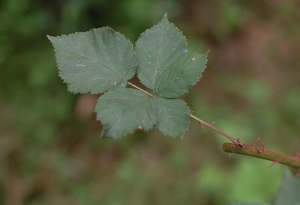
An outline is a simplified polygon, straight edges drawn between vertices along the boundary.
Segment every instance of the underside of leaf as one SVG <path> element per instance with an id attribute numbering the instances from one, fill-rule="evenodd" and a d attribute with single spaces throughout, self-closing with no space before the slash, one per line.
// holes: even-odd
<path id="1" fill-rule="evenodd" d="M 99 28 L 87 32 L 83 32 L 55 37 L 47 36 L 54 46 L 56 53 L 56 58 L 59 69 L 59 75 L 68 85 L 69 91 L 76 93 L 84 93 L 91 92 L 92 94 L 96 93 L 100 93 L 120 87 L 125 87 L 127 83 L 127 80 L 133 77 L 136 71 L 136 59 L 134 55 L 132 43 L 126 39 L 123 35 L 109 28 Z"/>

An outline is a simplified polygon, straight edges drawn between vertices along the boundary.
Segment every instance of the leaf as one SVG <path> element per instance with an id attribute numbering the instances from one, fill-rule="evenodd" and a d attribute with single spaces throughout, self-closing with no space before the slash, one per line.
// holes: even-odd
<path id="1" fill-rule="evenodd" d="M 144 93 L 138 90 L 134 89 L 120 88 L 106 93 L 99 98 L 95 108 L 97 115 L 97 119 L 101 121 L 104 126 L 103 131 L 103 138 L 111 137 L 116 139 L 126 135 L 126 134 L 131 133 L 140 126 L 146 131 L 152 128 L 155 123 L 157 118 L 153 109 L 151 101 L 151 97 Z"/>
<path id="2" fill-rule="evenodd" d="M 151 99 L 154 103 L 154 107 L 156 108 L 156 112 L 157 118 L 158 120 L 156 125 L 159 130 L 165 134 L 168 135 L 175 137 L 179 137 L 182 136 L 187 129 L 189 122 L 189 115 L 190 111 L 188 107 L 184 101 L 179 99 L 166 99 L 158 97 L 154 98 Z"/>
<path id="3" fill-rule="evenodd" d="M 276 197 L 274 205 L 295 205 L 300 204 L 300 177 L 297 177 L 292 174 L 290 170 L 286 170 L 285 172 L 283 181 L 280 187 Z"/>
<path id="4" fill-rule="evenodd" d="M 99 28 L 87 32 L 83 32 L 55 37 L 47 36 L 55 48 L 56 54 L 56 58 L 59 69 L 59 75 L 68 85 L 69 91 L 76 93 L 83 93 L 90 92 L 93 94 L 100 93 L 120 87 L 125 87 L 127 84 L 127 80 L 133 77 L 136 71 L 136 59 L 134 55 L 132 43 L 126 39 L 123 35 L 109 28 Z"/>
<path id="5" fill-rule="evenodd" d="M 161 75 L 157 76 L 157 85 L 154 92 L 159 94 L 159 96 L 163 96 L 167 98 L 175 98 L 179 96 L 184 93 L 188 92 L 191 85 L 194 85 L 200 79 L 202 71 L 204 71 L 207 60 L 207 54 L 190 55 L 186 55 L 180 62 L 173 64 L 166 69 Z"/>
<path id="6" fill-rule="evenodd" d="M 179 29 L 169 22 L 166 14 L 162 21 L 150 29 L 145 31 L 138 40 L 136 44 L 136 51 L 138 62 L 138 77 L 143 84 L 149 88 L 154 90 L 155 94 L 161 97 L 168 98 L 174 98 L 178 97 L 189 90 L 191 85 L 193 85 L 201 78 L 201 72 L 205 69 L 206 59 L 206 54 L 202 55 L 187 55 L 187 44 L 186 39 L 179 30 Z"/>
<path id="7" fill-rule="evenodd" d="M 179 99 L 165 99 L 157 97 L 151 97 L 141 91 L 134 89 L 121 88 L 109 91 L 100 97 L 96 105 L 95 110 L 97 113 L 97 119 L 101 121 L 104 126 L 103 133 L 103 138 L 111 137 L 116 139 L 131 133 L 140 126 L 146 131 L 152 128 L 154 125 L 165 134 L 176 137 L 177 136 L 182 136 L 185 131 L 186 131 L 188 124 L 189 109 L 185 102 Z"/>

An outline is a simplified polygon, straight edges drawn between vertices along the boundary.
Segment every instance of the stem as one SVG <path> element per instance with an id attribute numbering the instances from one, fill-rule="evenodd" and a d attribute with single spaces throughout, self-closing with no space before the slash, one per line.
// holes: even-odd
<path id="1" fill-rule="evenodd" d="M 264 148 L 258 149 L 256 146 L 256 142 L 252 145 L 247 145 L 243 143 L 237 138 L 237 139 L 232 137 L 226 133 L 210 124 L 202 120 L 191 114 L 190 113 L 190 117 L 191 117 L 197 121 L 203 126 L 204 125 L 212 129 L 222 135 L 234 143 L 224 143 L 223 146 L 223 151 L 231 153 L 236 153 L 250 156 L 260 158 L 278 163 L 290 166 L 299 169 L 300 167 L 300 157 L 295 157 L 278 153 L 270 151 Z"/>
<path id="2" fill-rule="evenodd" d="M 190 113 L 190 117 L 194 119 L 200 123 L 202 125 L 204 125 L 208 127 L 222 135 L 228 139 L 235 144 L 239 144 L 240 143 L 239 139 L 236 139 L 232 137 L 226 133 L 221 130 L 220 130 L 212 125 L 213 123 L 210 124 L 206 122 L 191 114 Z"/>
<path id="3" fill-rule="evenodd" d="M 223 151 L 233 153 L 241 154 L 259 158 L 272 161 L 275 163 L 279 163 L 287 165 L 292 167 L 298 169 L 300 168 L 300 157 L 295 157 L 278 153 L 270 151 L 264 148 L 258 149 L 256 146 L 256 142 L 252 145 L 247 145 L 243 143 L 238 139 L 240 138 L 234 138 L 221 130 L 213 126 L 213 123 L 210 124 L 191 114 L 190 113 L 190 117 L 196 120 L 199 124 L 204 125 L 208 127 L 222 135 L 231 141 L 233 143 L 224 143 L 223 146 Z M 156 97 L 155 96 L 139 87 L 129 82 L 128 83 L 129 85 L 147 94 L 152 97 Z"/>
<path id="4" fill-rule="evenodd" d="M 296 168 L 300 168 L 300 158 L 287 155 L 270 151 L 264 148 L 260 149 L 256 148 L 256 146 L 255 145 L 251 146 L 245 145 L 242 147 L 237 147 L 236 144 L 228 143 L 224 143 L 223 146 L 223 151 L 231 153 L 236 153 L 250 156 L 267 160 L 272 161 L 275 163 L 279 163 L 287 165 Z"/>
<path id="5" fill-rule="evenodd" d="M 150 93 L 135 85 L 130 82 L 127 82 L 129 85 L 147 94 L 152 97 L 153 97 L 155 96 Z"/>

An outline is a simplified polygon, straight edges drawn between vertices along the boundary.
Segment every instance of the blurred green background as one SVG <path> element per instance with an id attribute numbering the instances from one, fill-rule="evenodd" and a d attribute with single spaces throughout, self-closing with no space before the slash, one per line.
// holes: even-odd
<path id="1" fill-rule="evenodd" d="M 229 158 L 229 154 L 221 151 L 222 143 L 228 140 L 207 128 L 203 129 L 192 120 L 188 131 L 183 139 L 175 139 L 163 136 L 159 131 L 153 130 L 147 133 L 139 131 L 121 140 L 100 140 L 101 124 L 95 118 L 93 107 L 98 96 L 88 95 L 72 95 L 59 77 L 52 46 L 46 37 L 88 30 L 108 25 L 135 42 L 141 32 L 159 22 L 167 11 L 170 20 L 187 36 L 190 51 L 203 53 L 210 49 L 208 66 L 202 78 L 189 94 L 183 96 L 197 117 L 210 122 L 214 122 L 217 127 L 251 145 L 259 136 L 267 148 L 286 153 L 294 154 L 300 151 L 300 136 L 299 132 L 300 118 L 300 26 L 299 0 L 278 1 L 270 0 L 231 0 L 227 1 L 217 0 L 179 0 L 175 1 L 157 0 L 10 0 L 1 0 L 0 5 L 0 205 L 5 204 L 9 205 L 70 204 L 74 205 L 97 204 L 117 205 L 126 204 L 195 204 L 218 205 L 236 201 L 259 202 L 271 202 L 280 183 L 284 167 L 278 164 L 269 169 L 271 162 L 235 155 Z"/>

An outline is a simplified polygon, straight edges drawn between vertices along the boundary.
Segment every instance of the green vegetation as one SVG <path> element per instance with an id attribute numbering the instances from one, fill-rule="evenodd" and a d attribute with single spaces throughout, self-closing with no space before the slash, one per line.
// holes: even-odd
<path id="1" fill-rule="evenodd" d="M 279 163 L 287 165 L 294 169 L 294 175 L 300 175 L 300 156 L 289 156 L 267 150 L 262 143 L 262 148 L 257 148 L 257 141 L 252 145 L 248 145 L 222 131 L 210 124 L 192 115 L 184 101 L 177 99 L 180 95 L 189 91 L 190 87 L 198 81 L 205 67 L 207 54 L 188 54 L 186 39 L 176 27 L 169 22 L 166 13 L 161 22 L 144 32 L 137 41 L 136 48 L 122 35 L 109 28 L 101 28 L 82 33 L 77 33 L 66 36 L 48 37 L 54 46 L 60 76 L 68 84 L 69 90 L 75 93 L 101 93 L 108 91 L 99 98 L 95 108 L 98 118 L 103 124 L 102 138 L 110 137 L 118 139 L 137 129 L 148 131 L 154 126 L 165 134 L 175 137 L 182 136 L 187 129 L 189 116 L 197 121 L 199 125 L 208 127 L 222 135 L 233 143 L 223 143 L 223 152 L 237 153 L 273 161 L 273 165 Z M 280 204 L 289 199 L 288 204 L 295 204 L 299 202 L 298 191 L 300 187 L 300 180 L 287 172 L 285 179 L 276 199 L 275 203 Z M 152 90 L 152 94 L 128 81 L 134 76 L 135 72 L 143 85 Z M 127 84 L 136 89 L 126 88 Z"/>
<path id="2" fill-rule="evenodd" d="M 66 36 L 48 37 L 54 46 L 61 77 L 68 85 L 70 91 L 76 93 L 85 93 L 89 92 L 95 94 L 107 92 L 99 98 L 95 108 L 98 119 L 103 123 L 103 138 L 110 137 L 117 139 L 130 133 L 139 127 L 147 131 L 155 126 L 166 135 L 176 137 L 183 136 L 188 127 L 190 110 L 186 103 L 177 98 L 189 91 L 191 86 L 199 80 L 205 67 L 207 54 L 188 54 L 186 39 L 176 27 L 170 23 L 165 15 L 162 21 L 141 35 L 136 44 L 136 48 L 122 35 L 109 28 L 101 28 L 82 33 L 77 33 Z M 152 94 L 128 81 L 136 74 L 143 85 L 152 90 Z M 136 89 L 125 88 L 128 84 Z"/>
<path id="3" fill-rule="evenodd" d="M 137 39 L 139 34 L 157 22 L 166 11 L 171 19 L 187 36 L 191 52 L 202 53 L 211 49 L 207 70 L 198 85 L 194 86 L 189 95 L 184 95 L 183 98 L 193 110 L 195 115 L 207 120 L 231 135 L 237 137 L 250 144 L 260 137 L 266 148 L 294 155 L 299 151 L 299 78 L 300 64 L 298 56 L 300 46 L 299 39 L 300 29 L 298 25 L 300 17 L 295 1 L 268 4 L 260 1 L 232 1 L 228 6 L 218 1 L 204 3 L 193 1 L 113 1 L 66 1 L 62 2 L 5 0 L 0 3 L 0 133 L 0 204 L 163 204 L 221 204 L 237 201 L 268 203 L 276 194 L 282 175 L 282 166 L 276 165 L 269 169 L 270 163 L 242 156 L 234 155 L 227 159 L 220 148 L 225 139 L 205 128 L 199 131 L 199 125 L 192 122 L 184 140 L 165 137 L 154 129 L 147 133 L 138 131 L 123 140 L 114 141 L 98 139 L 101 128 L 92 111 L 96 99 L 88 95 L 73 95 L 67 92 L 66 87 L 59 78 L 52 49 L 45 35 L 55 36 L 110 25 L 113 29 L 122 33 L 134 43 Z M 133 79 L 133 83 L 138 84 L 138 79 Z"/>

